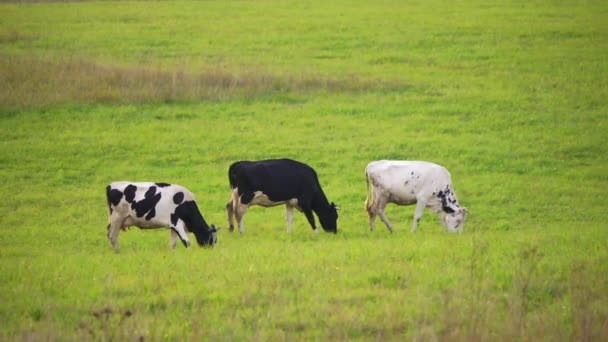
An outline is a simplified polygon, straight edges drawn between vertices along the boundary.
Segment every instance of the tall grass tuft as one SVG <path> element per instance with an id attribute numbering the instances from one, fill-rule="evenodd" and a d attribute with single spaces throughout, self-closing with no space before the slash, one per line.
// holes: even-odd
<path id="1" fill-rule="evenodd" d="M 574 339 L 578 341 L 597 341 L 604 340 L 608 334 L 608 315 L 605 309 L 605 305 L 608 299 L 608 295 L 605 291 L 606 277 L 605 269 L 607 264 L 607 259 L 600 259 L 585 261 L 579 261 L 573 264 L 571 274 L 569 288 L 572 310 Z"/>
<path id="2" fill-rule="evenodd" d="M 339 78 L 317 75 L 279 75 L 256 69 L 232 71 L 220 66 L 211 66 L 197 73 L 191 73 L 181 70 L 170 71 L 140 66 L 108 66 L 77 58 L 66 58 L 55 60 L 30 57 L 0 55 L 0 81 L 4 86 L 0 92 L 0 105 L 14 109 L 35 108 L 76 102 L 83 103 L 156 103 L 189 102 L 205 100 L 223 100 L 241 97 L 247 98 L 288 93 L 304 94 L 314 92 L 327 92 L 400 91 L 407 89 L 409 85 L 395 81 L 368 80 L 356 75 Z"/>

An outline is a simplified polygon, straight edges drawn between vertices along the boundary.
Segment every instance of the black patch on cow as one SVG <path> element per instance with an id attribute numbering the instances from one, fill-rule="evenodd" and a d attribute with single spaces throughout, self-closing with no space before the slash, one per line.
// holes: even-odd
<path id="1" fill-rule="evenodd" d="M 175 204 L 179 204 L 183 202 L 184 198 L 184 193 L 182 192 L 177 192 L 173 197 L 173 201 Z"/>
<path id="2" fill-rule="evenodd" d="M 405 183 L 405 185 L 408 185 L 409 181 L 406 180 Z"/>
<path id="3" fill-rule="evenodd" d="M 132 203 L 135 197 L 135 195 L 137 188 L 135 185 L 131 184 L 129 184 L 124 190 L 125 199 L 128 203 Z"/>
<path id="4" fill-rule="evenodd" d="M 151 186 L 146 192 L 144 196 L 146 198 L 148 198 L 153 197 L 156 193 L 157 187 L 155 186 Z"/>
<path id="5" fill-rule="evenodd" d="M 166 183 L 156 183 L 154 184 L 161 188 L 167 187 L 171 185 L 172 184 Z"/>
<path id="6" fill-rule="evenodd" d="M 439 191 L 437 195 L 440 200 L 441 200 L 442 206 L 443 211 L 449 214 L 455 212 L 455 210 L 450 207 L 449 204 L 450 202 L 451 204 L 456 203 L 455 199 L 452 196 L 452 192 L 447 187 L 445 191 Z"/>
<path id="7" fill-rule="evenodd" d="M 241 195 L 241 203 L 244 204 L 249 204 L 252 200 L 254 197 L 254 193 L 252 192 L 246 192 Z"/>
<path id="8" fill-rule="evenodd" d="M 136 213 L 136 217 L 142 217 L 146 215 L 145 219 L 149 220 L 155 216 L 155 212 L 154 208 L 161 198 L 161 193 L 156 194 L 157 186 L 151 186 L 145 193 L 144 199 L 132 203 L 131 207 Z"/>
<path id="9" fill-rule="evenodd" d="M 171 216 L 171 221 L 173 225 L 177 225 L 178 220 L 182 220 L 185 226 L 185 230 L 191 232 L 195 235 L 198 244 L 202 246 L 207 246 L 214 243 L 215 241 L 211 242 L 212 234 L 209 226 L 208 226 L 194 201 L 185 201 L 176 207 L 174 212 Z"/>
<path id="10" fill-rule="evenodd" d="M 148 213 L 145 217 L 146 220 L 149 220 L 155 217 L 156 212 L 155 211 L 155 207 L 153 207 Z"/>
<path id="11" fill-rule="evenodd" d="M 116 189 L 111 189 L 108 185 L 107 191 L 107 195 L 108 203 L 113 205 L 114 206 L 118 205 L 120 202 L 123 196 L 123 194 L 120 190 Z"/>
<path id="12" fill-rule="evenodd" d="M 411 173 L 412 177 L 414 174 L 413 170 Z"/>

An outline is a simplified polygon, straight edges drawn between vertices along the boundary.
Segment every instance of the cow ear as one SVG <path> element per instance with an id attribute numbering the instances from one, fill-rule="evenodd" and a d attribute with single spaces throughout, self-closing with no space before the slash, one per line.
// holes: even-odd
<path id="1" fill-rule="evenodd" d="M 333 202 L 331 202 L 331 206 L 336 210 L 340 210 L 340 207 Z"/>
<path id="2" fill-rule="evenodd" d="M 216 226 L 212 224 L 210 227 L 211 228 L 211 232 L 216 232 L 220 230 L 222 228 L 216 227 Z"/>

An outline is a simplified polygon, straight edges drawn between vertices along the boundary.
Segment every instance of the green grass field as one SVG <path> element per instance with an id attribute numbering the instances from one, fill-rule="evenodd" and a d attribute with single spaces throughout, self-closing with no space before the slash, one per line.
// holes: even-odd
<path id="1" fill-rule="evenodd" d="M 570 2 L 552 1 L 317 1 L 268 1 L 0 2 L 0 196 L 0 340 L 233 340 L 600 341 L 608 339 L 608 210 L 603 197 L 608 186 L 608 25 L 608 4 L 601 1 Z M 328 198 L 340 205 L 339 234 L 313 233 L 302 214 L 295 216 L 293 233 L 287 234 L 283 208 L 249 208 L 243 235 L 228 232 L 224 207 L 230 196 L 226 170 L 232 161 L 292 157 L 315 167 Z M 114 180 L 157 181 L 181 184 L 192 190 L 207 221 L 222 227 L 216 248 L 169 249 L 169 230 L 131 230 L 119 235 L 121 251 L 115 254 L 106 237 L 107 213 L 104 187 Z M 449 168 L 460 203 L 471 210 L 462 235 L 446 234 L 432 212 L 424 214 L 417 233 L 410 232 L 415 207 L 387 207 L 397 232 L 390 234 L 378 220 L 376 231 L 370 232 L 363 204 L 366 197 L 365 164 L 376 159 L 430 160 Z"/>

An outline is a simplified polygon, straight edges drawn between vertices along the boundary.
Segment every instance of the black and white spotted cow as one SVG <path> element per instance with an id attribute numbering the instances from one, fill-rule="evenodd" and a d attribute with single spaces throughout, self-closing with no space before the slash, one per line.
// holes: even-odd
<path id="1" fill-rule="evenodd" d="M 190 242 L 186 232 L 192 232 L 200 246 L 212 246 L 217 242 L 216 228 L 207 224 L 199 210 L 192 193 L 187 189 L 179 185 L 163 183 L 120 181 L 122 182 L 114 182 L 107 186 L 106 193 L 109 212 L 108 237 L 114 249 L 118 251 L 118 234 L 120 229 L 125 230 L 131 226 L 136 226 L 142 229 L 165 228 L 171 229 L 171 238 L 170 242 L 171 248 L 175 250 L 177 237 L 182 241 L 185 247 L 190 247 Z"/>
<path id="2" fill-rule="evenodd" d="M 257 205 L 265 207 L 270 207 L 282 204 L 286 204 L 287 231 L 291 232 L 294 208 L 304 213 L 313 231 L 318 232 L 313 215 L 313 211 L 317 216 L 323 229 L 328 232 L 337 233 L 337 207 L 333 202 L 329 203 L 318 180 L 316 172 L 309 166 L 303 163 L 288 159 L 273 159 L 258 161 L 241 161 L 233 163 L 229 168 L 228 176 L 232 194 L 231 199 L 226 206 L 230 231 L 234 231 L 233 216 L 236 217 L 239 232 L 243 233 L 243 217 L 248 207 L 252 205 Z"/>
<path id="3" fill-rule="evenodd" d="M 368 193 L 365 203 L 365 207 L 369 215 L 370 223 L 370 229 L 374 230 L 376 214 L 378 215 L 390 231 L 393 232 L 393 226 L 384 213 L 384 209 L 388 203 L 394 203 L 398 205 L 407 205 L 416 204 L 412 233 L 415 231 L 426 206 L 437 213 L 444 228 L 451 232 L 462 232 L 467 209 L 459 205 L 452 185 L 450 173 L 442 166 L 428 162 L 420 161 L 403 161 L 381 160 L 369 163 L 365 170 L 368 187 Z"/>

